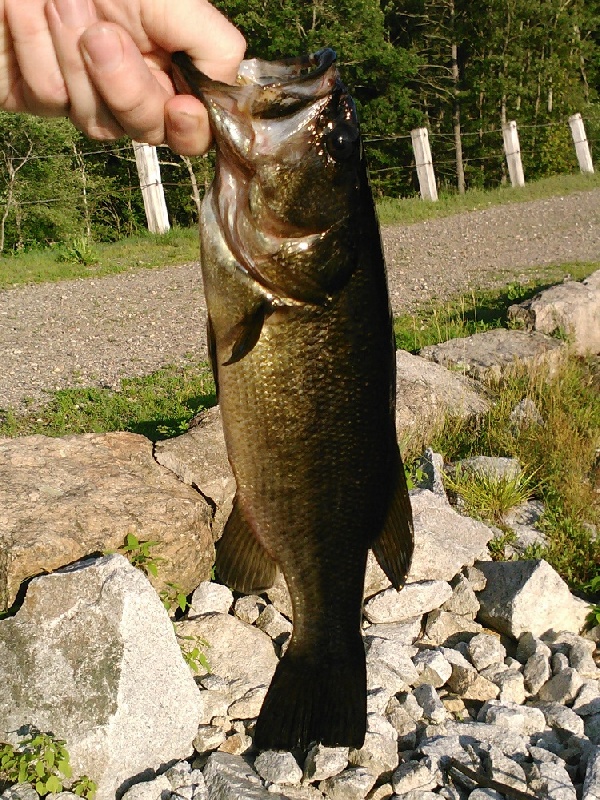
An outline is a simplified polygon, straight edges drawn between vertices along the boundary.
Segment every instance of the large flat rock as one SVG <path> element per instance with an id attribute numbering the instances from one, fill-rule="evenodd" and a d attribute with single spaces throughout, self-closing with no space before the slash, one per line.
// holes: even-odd
<path id="1" fill-rule="evenodd" d="M 24 580 L 64 566 L 91 554 L 119 549 L 129 532 L 141 540 L 154 540 L 159 543 L 150 552 L 160 559 L 157 579 L 151 579 L 159 590 L 168 581 L 177 583 L 187 594 L 208 577 L 214 560 L 214 550 L 210 528 L 212 509 L 202 496 L 154 461 L 152 442 L 140 435 L 129 433 L 75 435 L 57 439 L 38 435 L 0 441 L 0 610 L 11 606 Z"/>
<path id="2" fill-rule="evenodd" d="M 422 348 L 419 354 L 424 358 L 477 379 L 498 378 L 520 365 L 531 368 L 546 364 L 551 368 L 556 366 L 565 347 L 563 342 L 539 332 L 528 332 L 517 330 L 495 329 L 463 338 L 453 339 L 443 343 Z"/>

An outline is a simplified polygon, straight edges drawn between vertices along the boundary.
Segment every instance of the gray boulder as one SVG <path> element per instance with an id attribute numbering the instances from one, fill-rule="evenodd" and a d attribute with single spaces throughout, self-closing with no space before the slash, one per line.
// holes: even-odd
<path id="1" fill-rule="evenodd" d="M 12 605 L 23 580 L 57 569 L 94 553 L 118 549 L 130 532 L 140 540 L 155 540 L 159 544 L 150 551 L 153 557 L 162 559 L 157 577 L 150 580 L 160 590 L 169 581 L 178 584 L 187 594 L 209 575 L 215 557 L 210 528 L 212 511 L 202 496 L 154 461 L 152 441 L 131 432 L 75 435 L 62 438 L 52 438 L 38 435 L 0 441 L 0 508 L 3 514 L 0 535 L 0 611 Z"/>
<path id="2" fill-rule="evenodd" d="M 494 537 L 494 532 L 482 522 L 461 515 L 449 506 L 445 498 L 428 490 L 412 490 L 411 495 L 415 532 L 415 548 L 412 562 L 408 577 L 409 582 L 432 580 L 450 581 L 464 566 L 471 565 L 482 556 L 487 544 Z"/>
<path id="3" fill-rule="evenodd" d="M 269 792 L 263 785 L 259 777 L 242 756 L 226 753 L 213 753 L 209 758 L 203 773 L 208 791 L 208 797 L 212 800 L 262 800 L 285 800 L 281 794 Z"/>
<path id="4" fill-rule="evenodd" d="M 416 448 L 421 448 L 428 444 L 433 434 L 439 427 L 445 417 L 467 418 L 484 414 L 489 405 L 479 386 L 468 379 L 402 350 L 398 350 L 396 354 L 397 376 L 397 391 L 396 422 L 399 438 L 406 445 L 410 444 Z"/>
<path id="5" fill-rule="evenodd" d="M 528 330 L 533 330 L 548 334 L 563 331 L 572 337 L 574 347 L 579 354 L 600 353 L 600 269 L 582 282 L 570 281 L 550 288 L 523 303 L 511 306 L 508 311 L 509 318 L 520 321 Z"/>
<path id="6" fill-rule="evenodd" d="M 518 638 L 523 632 L 530 632 L 535 636 L 539 636 L 550 630 L 579 632 L 584 626 L 590 609 L 589 605 L 571 594 L 567 585 L 545 560 L 530 560 L 532 561 L 482 562 L 477 565 L 487 578 L 486 588 L 478 595 L 481 606 L 478 619 L 499 632 Z"/>
<path id="7" fill-rule="evenodd" d="M 516 330 L 494 329 L 463 338 L 453 339 L 443 343 L 426 347 L 419 352 L 422 357 L 452 369 L 459 370 L 466 375 L 479 379 L 499 378 L 519 365 L 530 369 L 545 363 L 552 369 L 556 367 L 561 357 L 564 347 L 563 343 L 544 334 L 535 332 L 531 333 Z"/>
<path id="8" fill-rule="evenodd" d="M 30 724 L 66 740 L 75 776 L 86 774 L 98 783 L 97 800 L 114 800 L 115 792 L 135 782 L 135 777 L 192 754 L 200 714 L 199 693 L 191 673 L 183 659 L 169 617 L 149 581 L 122 556 L 114 555 L 80 563 L 32 581 L 18 614 L 0 622 L 0 740 L 9 741 L 15 731 Z"/>

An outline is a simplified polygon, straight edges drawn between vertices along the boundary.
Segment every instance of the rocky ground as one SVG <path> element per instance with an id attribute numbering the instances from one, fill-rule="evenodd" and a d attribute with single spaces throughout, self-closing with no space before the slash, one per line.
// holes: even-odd
<path id="1" fill-rule="evenodd" d="M 42 402 L 46 392 L 75 385 L 117 386 L 121 377 L 143 375 L 169 363 L 183 363 L 187 356 L 206 357 L 204 301 L 197 263 L 129 274 L 15 288 L 0 293 L 0 408 L 19 406 L 26 396 Z M 470 290 L 527 280 L 546 264 L 600 260 L 600 189 L 544 200 L 501 206 L 407 226 L 387 226 L 383 232 L 394 312 L 409 311 L 428 298 L 445 298 Z"/>

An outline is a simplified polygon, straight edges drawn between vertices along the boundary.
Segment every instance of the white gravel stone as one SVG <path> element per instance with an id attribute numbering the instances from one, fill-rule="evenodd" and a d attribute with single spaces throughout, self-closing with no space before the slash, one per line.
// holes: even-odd
<path id="1" fill-rule="evenodd" d="M 499 726 L 476 722 L 457 722 L 452 720 L 445 723 L 446 736 L 450 739 L 453 735 L 459 737 L 462 745 L 469 744 L 471 739 L 473 743 L 484 743 L 497 746 L 507 757 L 520 759 L 528 753 L 527 742 L 523 736 Z"/>
<path id="2" fill-rule="evenodd" d="M 435 688 L 429 684 L 422 684 L 414 689 L 414 697 L 423 709 L 424 717 L 435 724 L 439 724 L 443 722 L 448 718 L 448 714 Z"/>
<path id="3" fill-rule="evenodd" d="M 426 683 L 430 684 L 436 688 L 442 687 L 450 677 L 452 673 L 452 666 L 439 650 L 421 650 L 414 656 L 412 660 L 419 675 L 417 685 L 421 683 Z"/>
<path id="4" fill-rule="evenodd" d="M 506 756 L 498 747 L 491 745 L 481 753 L 482 764 L 485 772 L 488 777 L 516 789 L 523 791 L 527 790 L 527 782 L 526 775 L 522 767 L 514 760 Z"/>
<path id="5" fill-rule="evenodd" d="M 261 613 L 255 623 L 258 628 L 262 630 L 274 640 L 278 640 L 280 644 L 283 638 L 290 635 L 293 629 L 292 623 L 271 605 L 267 605 Z"/>
<path id="6" fill-rule="evenodd" d="M 269 794 L 263 786 L 259 777 L 240 755 L 221 752 L 211 754 L 203 772 L 209 796 L 215 800 L 264 800 L 273 800 L 275 796 L 284 799 L 279 795 Z"/>
<path id="7" fill-rule="evenodd" d="M 400 622 L 440 607 L 452 595 L 452 589 L 446 581 L 420 581 L 415 583 L 409 583 L 399 592 L 392 588 L 383 591 L 368 600 L 364 607 L 364 614 L 368 621 L 375 624 Z"/>
<path id="8" fill-rule="evenodd" d="M 478 671 L 495 664 L 502 663 L 506 655 L 506 649 L 501 643 L 498 637 L 488 634 L 483 633 L 475 636 L 468 642 L 468 651 L 471 662 Z"/>
<path id="9" fill-rule="evenodd" d="M 367 795 L 375 783 L 376 777 L 363 767 L 357 767 L 355 768 L 348 768 L 338 775 L 321 782 L 318 787 L 329 800 L 363 800 Z"/>
<path id="10" fill-rule="evenodd" d="M 477 788 L 468 795 L 468 800 L 504 800 L 504 796 L 495 790 L 488 788 Z"/>
<path id="11" fill-rule="evenodd" d="M 367 730 L 364 745 L 359 749 L 350 749 L 349 754 L 349 761 L 351 765 L 363 767 L 376 777 L 391 773 L 398 765 L 397 731 L 384 716 L 375 714 L 367 714 Z"/>
<path id="12" fill-rule="evenodd" d="M 569 775 L 565 768 L 559 764 L 553 763 L 542 763 L 533 765 L 530 774 L 530 779 L 529 783 L 530 789 L 536 792 L 547 800 L 576 800 L 576 790 L 572 783 Z"/>
<path id="13" fill-rule="evenodd" d="M 539 708 L 520 705 L 511 702 L 496 700 L 492 700 L 485 703 L 478 713 L 477 721 L 500 726 L 519 734 L 526 735 L 531 735 L 545 730 L 546 726 L 545 716 Z"/>
<path id="14" fill-rule="evenodd" d="M 201 710 L 200 721 L 202 724 L 209 725 L 215 717 L 223 717 L 227 715 L 227 710 L 229 703 L 226 691 L 204 689 L 200 691 L 200 706 Z"/>
<path id="15" fill-rule="evenodd" d="M 161 775 L 151 780 L 138 783 L 127 790 L 121 800 L 162 800 L 163 797 L 170 796 L 172 788 L 167 775 Z"/>
<path id="16" fill-rule="evenodd" d="M 376 638 L 392 640 L 400 644 L 410 645 L 420 636 L 421 630 L 422 616 L 419 615 L 402 622 L 370 625 L 364 630 L 365 639 Z"/>
<path id="17" fill-rule="evenodd" d="M 600 800 L 600 747 L 596 747 L 594 751 L 588 759 L 584 780 L 582 792 L 582 800 Z"/>
<path id="18" fill-rule="evenodd" d="M 597 681 L 585 681 L 579 691 L 571 708 L 581 716 L 585 716 L 596 713 L 600 713 L 600 683 Z"/>
<path id="19" fill-rule="evenodd" d="M 393 640 L 370 638 L 366 640 L 367 654 L 367 686 L 370 691 L 381 687 L 393 693 L 407 690 L 409 686 L 418 681 L 418 673 L 411 659 L 414 652 L 414 648 L 402 645 Z"/>
<path id="20" fill-rule="evenodd" d="M 222 728 L 212 725 L 200 725 L 197 733 L 193 741 L 194 748 L 199 753 L 205 753 L 209 751 L 216 750 L 226 740 L 226 735 Z"/>
<path id="21" fill-rule="evenodd" d="M 600 673 L 593 658 L 594 644 L 583 640 L 573 644 L 570 649 L 568 656 L 570 666 L 578 671 L 582 677 L 596 678 L 600 677 Z M 590 649 L 590 643 L 592 646 Z"/>
<path id="22" fill-rule="evenodd" d="M 551 656 L 551 649 L 541 639 L 533 635 L 529 630 L 521 634 L 518 641 L 517 651 L 516 655 L 518 660 L 524 664 L 532 655 L 541 653 L 549 659 Z"/>
<path id="23" fill-rule="evenodd" d="M 594 713 L 584 717 L 584 734 L 595 744 L 600 746 L 600 713 Z"/>
<path id="24" fill-rule="evenodd" d="M 520 704 L 525 702 L 526 697 L 524 677 L 519 671 L 512 669 L 507 669 L 497 675 L 492 682 L 496 684 L 500 690 L 498 700 Z"/>
<path id="25" fill-rule="evenodd" d="M 192 596 L 191 605 L 188 616 L 192 616 L 215 612 L 224 613 L 228 613 L 233 604 L 233 594 L 229 588 L 221 584 L 209 581 L 204 581 L 197 587 Z"/>
<path id="26" fill-rule="evenodd" d="M 551 658 L 551 662 L 552 674 L 557 675 L 565 670 L 569 668 L 569 660 L 566 653 L 560 652 L 556 652 Z"/>
<path id="27" fill-rule="evenodd" d="M 542 652 L 537 652 L 530 656 L 524 666 L 523 671 L 524 680 L 526 689 L 533 695 L 537 695 L 542 686 L 552 677 L 549 657 Z"/>
<path id="28" fill-rule="evenodd" d="M 493 683 L 482 676 L 470 664 L 466 667 L 456 664 L 452 664 L 452 674 L 447 683 L 448 687 L 455 693 L 461 696 L 463 699 L 484 701 L 497 698 L 499 694 L 499 688 Z"/>
<path id="29" fill-rule="evenodd" d="M 389 690 L 381 688 L 370 690 L 367 691 L 367 713 L 373 713 L 384 714 L 387 708 L 389 702 L 394 693 Z"/>
<path id="30" fill-rule="evenodd" d="M 478 623 L 465 616 L 442 610 L 436 610 L 428 614 L 423 642 L 435 646 L 454 646 L 462 641 L 469 641 L 473 635 L 483 632 L 483 627 Z"/>
<path id="31" fill-rule="evenodd" d="M 269 782 L 281 785 L 298 785 L 302 778 L 302 770 L 293 755 L 289 752 L 264 751 L 259 754 L 254 763 L 254 768 L 260 777 Z"/>
<path id="32" fill-rule="evenodd" d="M 342 747 L 332 748 L 317 744 L 308 753 L 304 765 L 304 780 L 313 782 L 325 780 L 342 772 L 348 765 L 348 747 Z"/>
<path id="33" fill-rule="evenodd" d="M 453 591 L 452 596 L 442 605 L 442 610 L 474 619 L 479 609 L 480 605 L 476 595 L 469 581 L 465 576 L 461 574 L 454 579 L 451 584 Z"/>
<path id="34" fill-rule="evenodd" d="M 265 600 L 257 595 L 246 595 L 237 599 L 234 606 L 234 612 L 236 617 L 247 624 L 254 624 L 267 604 Z"/>
<path id="35" fill-rule="evenodd" d="M 428 765 L 423 761 L 409 761 L 399 765 L 392 776 L 392 786 L 396 795 L 406 795 L 410 790 L 419 789 L 423 791 L 434 789 L 438 782 L 434 780 L 434 776 Z"/>
<path id="36" fill-rule="evenodd" d="M 267 685 L 251 689 L 229 706 L 227 714 L 232 720 L 243 720 L 252 719 L 258 716 L 268 689 Z"/>
<path id="37" fill-rule="evenodd" d="M 538 696 L 540 700 L 551 702 L 556 702 L 564 704 L 569 704 L 574 700 L 583 684 L 583 680 L 577 671 L 571 667 L 567 667 L 556 674 L 539 689 Z"/>
<path id="38" fill-rule="evenodd" d="M 536 706 L 543 712 L 548 726 L 554 729 L 578 736 L 584 735 L 584 724 L 583 719 L 570 709 L 556 702 L 536 702 Z"/>

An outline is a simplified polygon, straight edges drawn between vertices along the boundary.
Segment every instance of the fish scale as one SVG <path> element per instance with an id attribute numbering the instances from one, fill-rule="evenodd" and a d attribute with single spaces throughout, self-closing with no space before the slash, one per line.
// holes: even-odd
<path id="1" fill-rule="evenodd" d="M 288 750 L 317 741 L 329 746 L 362 746 L 366 728 L 366 666 L 360 626 L 367 553 L 370 546 L 395 587 L 400 588 L 406 576 L 413 548 L 412 515 L 394 428 L 395 358 L 392 323 L 381 243 L 354 106 L 336 71 L 333 50 L 323 50 L 311 57 L 272 64 L 254 59 L 243 64 L 244 85 L 228 86 L 203 77 L 183 53 L 174 56 L 180 88 L 192 90 L 207 105 L 217 148 L 216 179 L 204 200 L 201 213 L 202 268 L 209 320 L 209 340 L 227 447 L 237 486 L 233 512 L 217 545 L 217 573 L 228 585 L 245 592 L 265 590 L 281 569 L 289 587 L 293 611 L 293 635 L 279 664 L 258 718 L 254 742 L 259 748 Z M 255 134 L 261 141 L 253 157 Z"/>

